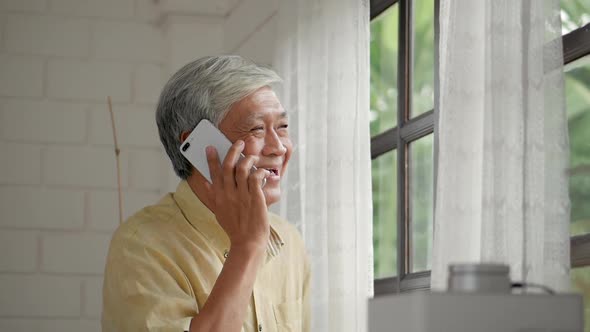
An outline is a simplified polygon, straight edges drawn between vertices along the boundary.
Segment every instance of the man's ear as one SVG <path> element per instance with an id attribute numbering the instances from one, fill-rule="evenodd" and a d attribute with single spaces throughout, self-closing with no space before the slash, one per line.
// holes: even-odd
<path id="1" fill-rule="evenodd" d="M 190 134 L 190 132 L 182 132 L 180 136 L 180 142 L 184 142 L 186 139 Z"/>

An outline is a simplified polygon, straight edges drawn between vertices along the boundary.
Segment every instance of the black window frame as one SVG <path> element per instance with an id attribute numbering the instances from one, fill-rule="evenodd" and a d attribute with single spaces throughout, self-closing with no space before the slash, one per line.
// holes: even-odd
<path id="1" fill-rule="evenodd" d="M 563 48 L 564 65 L 571 63 L 583 57 L 590 55 L 590 23 L 585 25 L 562 36 Z M 578 268 L 586 266 L 590 266 L 590 233 L 571 237 L 570 240 L 570 260 L 571 268 Z"/>
<path id="2" fill-rule="evenodd" d="M 397 125 L 376 135 L 371 138 L 371 156 L 372 160 L 390 151 L 396 150 L 397 156 L 397 214 L 397 276 L 378 279 L 374 279 L 374 290 L 375 296 L 392 293 L 420 290 L 426 290 L 430 288 L 430 271 L 416 272 L 411 272 L 411 228 L 409 214 L 409 178 L 408 174 L 409 144 L 421 138 L 434 133 L 434 160 L 436 160 L 437 148 L 437 138 L 434 132 L 436 104 L 431 110 L 412 118 L 411 114 L 412 74 L 413 67 L 412 40 L 413 36 L 412 21 L 413 0 L 371 0 L 371 19 L 373 19 L 395 4 L 399 4 L 398 73 L 398 88 Z M 439 0 L 434 0 L 435 60 L 434 80 L 435 92 L 435 104 L 438 96 L 438 26 Z M 434 179 L 436 184 L 436 173 Z"/>
<path id="3" fill-rule="evenodd" d="M 393 150 L 397 150 L 397 204 L 398 208 L 397 223 L 397 276 L 378 279 L 374 279 L 374 290 L 375 296 L 388 294 L 430 289 L 430 271 L 410 273 L 411 259 L 411 237 L 408 213 L 409 192 L 408 187 L 409 182 L 408 171 L 408 144 L 432 133 L 434 134 L 433 157 L 434 171 L 437 167 L 438 145 L 438 134 L 434 131 L 435 125 L 438 121 L 439 72 L 438 68 L 439 56 L 439 24 L 440 0 L 434 0 L 434 29 L 435 33 L 434 62 L 434 108 L 424 114 L 411 118 L 412 49 L 412 20 L 413 0 L 370 0 L 370 19 L 374 19 L 390 7 L 399 3 L 398 88 L 397 125 L 371 137 L 371 160 Z M 590 54 L 590 23 L 562 36 L 564 64 L 565 65 Z M 590 266 L 590 234 L 570 237 L 571 268 Z M 435 170 L 433 177 L 435 189 L 437 180 Z M 434 192 L 434 203 L 437 197 Z"/>

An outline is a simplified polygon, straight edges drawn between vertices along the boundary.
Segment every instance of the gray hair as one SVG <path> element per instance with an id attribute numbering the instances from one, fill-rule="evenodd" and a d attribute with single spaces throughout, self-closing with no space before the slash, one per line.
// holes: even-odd
<path id="1" fill-rule="evenodd" d="M 181 179 L 187 179 L 192 173 L 192 166 L 182 155 L 179 150 L 181 143 L 180 137 L 182 133 L 192 131 L 202 119 L 206 119 L 218 126 L 233 104 L 259 89 L 282 81 L 280 77 L 272 70 L 258 65 L 239 56 L 226 55 L 222 56 L 210 56 L 198 59 L 184 66 L 173 75 L 164 87 L 160 96 L 156 113 L 156 118 L 160 139 L 172 163 L 175 172 Z"/>

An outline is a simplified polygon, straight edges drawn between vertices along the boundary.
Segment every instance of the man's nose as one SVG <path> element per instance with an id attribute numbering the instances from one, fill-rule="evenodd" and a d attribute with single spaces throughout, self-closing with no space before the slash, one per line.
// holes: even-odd
<path id="1" fill-rule="evenodd" d="M 284 155 L 287 151 L 287 149 L 280 139 L 275 130 L 271 130 L 271 132 L 265 136 L 265 142 L 263 150 L 263 155 L 275 155 L 280 156 Z"/>

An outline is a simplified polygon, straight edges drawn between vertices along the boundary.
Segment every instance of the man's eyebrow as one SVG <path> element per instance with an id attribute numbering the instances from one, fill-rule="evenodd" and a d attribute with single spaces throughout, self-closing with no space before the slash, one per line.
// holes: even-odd
<path id="1" fill-rule="evenodd" d="M 249 123 L 254 122 L 257 120 L 263 119 L 263 118 L 267 115 L 258 113 L 259 114 L 253 113 L 255 114 L 251 114 L 244 119 L 244 122 Z M 279 114 L 278 118 L 283 119 L 288 118 L 288 114 L 287 111 L 284 111 Z"/>

